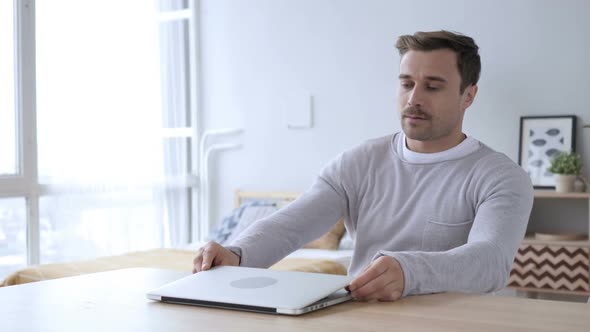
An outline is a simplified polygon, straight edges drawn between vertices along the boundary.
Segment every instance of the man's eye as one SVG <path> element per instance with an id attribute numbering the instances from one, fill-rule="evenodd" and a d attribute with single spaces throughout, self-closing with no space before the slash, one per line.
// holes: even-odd
<path id="1" fill-rule="evenodd" d="M 432 91 L 436 91 L 440 90 L 440 88 L 435 86 L 427 86 L 427 90 Z"/>
<path id="2" fill-rule="evenodd" d="M 412 84 L 410 83 L 405 83 L 403 82 L 400 84 L 402 88 L 406 89 L 410 89 L 412 86 Z"/>

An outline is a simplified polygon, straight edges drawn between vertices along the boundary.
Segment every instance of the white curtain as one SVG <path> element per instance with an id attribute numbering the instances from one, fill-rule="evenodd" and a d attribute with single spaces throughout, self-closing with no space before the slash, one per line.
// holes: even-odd
<path id="1" fill-rule="evenodd" d="M 160 53 L 162 92 L 163 103 L 165 110 L 163 120 L 165 128 L 185 128 L 190 127 L 190 109 L 189 90 L 190 82 L 189 73 L 190 69 L 189 58 L 189 24 L 187 19 L 175 20 L 165 20 L 160 23 Z M 179 189 L 167 189 L 164 194 L 166 214 L 170 219 L 184 221 L 169 223 L 169 237 L 173 244 L 182 244 L 188 241 L 189 235 L 189 217 L 190 195 L 186 188 Z M 190 152 L 193 146 L 190 145 L 190 139 L 185 137 L 169 137 L 164 143 L 164 153 L 166 157 L 164 165 L 167 176 L 173 178 L 183 178 L 190 170 Z M 160 13 L 178 12 L 188 7 L 188 0 L 159 0 Z"/>
<path id="2" fill-rule="evenodd" d="M 188 138 L 164 136 L 162 129 L 187 126 L 184 78 L 185 49 L 182 38 L 174 34 L 184 32 L 158 22 L 158 13 L 162 6 L 146 0 L 112 0 L 90 1 L 68 0 L 38 0 L 36 4 L 37 20 L 37 93 L 39 177 L 46 190 L 40 201 L 41 263 L 108 255 L 156 247 L 181 245 L 187 238 L 189 192 L 182 179 L 186 174 L 189 157 Z"/>

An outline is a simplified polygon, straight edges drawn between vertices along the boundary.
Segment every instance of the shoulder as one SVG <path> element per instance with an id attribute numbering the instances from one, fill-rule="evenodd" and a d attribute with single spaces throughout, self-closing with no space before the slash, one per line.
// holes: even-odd
<path id="1" fill-rule="evenodd" d="M 481 142 L 481 149 L 474 164 L 477 169 L 488 174 L 498 174 L 510 175 L 516 177 L 528 178 L 528 176 L 522 167 L 521 167 L 503 153 L 496 151 Z"/>
<path id="2" fill-rule="evenodd" d="M 533 193 L 533 187 L 529 175 L 517 164 L 504 154 L 496 151 L 482 143 L 482 147 L 478 154 L 474 164 L 474 171 L 477 175 L 479 186 L 479 193 L 486 193 L 490 195 L 501 192 L 508 192 L 525 197 L 532 197 Z"/>
<path id="3" fill-rule="evenodd" d="M 324 177 L 330 174 L 337 174 L 342 177 L 359 176 L 366 173 L 368 169 L 381 165 L 386 160 L 391 157 L 392 141 L 394 134 L 367 140 L 342 152 L 325 166 L 321 172 Z"/>
<path id="4" fill-rule="evenodd" d="M 351 148 L 346 150 L 341 154 L 343 159 L 362 160 L 366 160 L 367 158 L 371 158 L 387 156 L 391 153 L 392 149 L 392 144 L 393 138 L 396 134 L 389 135 L 380 137 L 367 140 Z"/>

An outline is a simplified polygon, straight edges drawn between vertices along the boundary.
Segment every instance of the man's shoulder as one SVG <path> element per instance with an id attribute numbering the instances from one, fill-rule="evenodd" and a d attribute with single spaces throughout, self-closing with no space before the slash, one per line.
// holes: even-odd
<path id="1" fill-rule="evenodd" d="M 522 170 L 523 169 L 505 154 L 501 152 L 495 150 L 490 147 L 484 143 L 480 142 L 480 146 L 478 158 L 478 164 L 481 164 L 482 167 L 487 166 L 484 168 L 494 168 L 500 166 Z"/>
<path id="2" fill-rule="evenodd" d="M 345 174 L 353 173 L 354 174 L 359 174 L 366 173 L 367 169 L 370 168 L 378 167 L 391 158 L 392 142 L 394 135 L 390 135 L 369 139 L 346 150 L 341 153 L 326 166 L 322 172 L 322 174 L 335 171 Z"/>
<path id="3" fill-rule="evenodd" d="M 391 151 L 393 138 L 394 138 L 395 134 L 391 134 L 379 137 L 366 140 L 354 146 L 343 152 L 344 154 L 356 156 L 360 154 L 367 155 L 377 155 L 381 156 L 384 152 Z"/>
<path id="4" fill-rule="evenodd" d="M 528 185 L 530 182 L 530 178 L 524 169 L 502 152 L 497 151 L 482 143 L 477 160 L 474 163 L 474 167 L 481 176 L 491 181 L 496 180 L 512 182 L 513 181 L 523 185 Z"/>

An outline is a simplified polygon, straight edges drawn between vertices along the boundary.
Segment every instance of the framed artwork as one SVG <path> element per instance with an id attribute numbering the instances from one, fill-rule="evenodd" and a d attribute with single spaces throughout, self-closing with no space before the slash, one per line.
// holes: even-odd
<path id="1" fill-rule="evenodd" d="M 549 170 L 551 159 L 554 155 L 560 152 L 575 152 L 576 123 L 576 115 L 568 115 L 566 116 L 525 116 L 520 118 L 519 164 L 528 173 L 535 188 L 544 189 L 550 189 L 555 188 L 555 182 L 552 174 Z"/>

